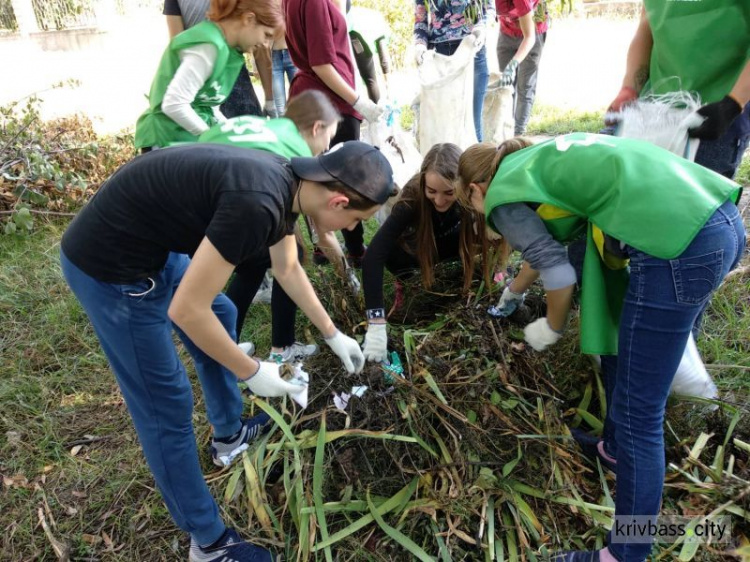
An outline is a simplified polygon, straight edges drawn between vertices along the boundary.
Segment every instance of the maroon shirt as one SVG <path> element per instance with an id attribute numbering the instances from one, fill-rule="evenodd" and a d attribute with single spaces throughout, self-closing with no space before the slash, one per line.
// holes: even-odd
<path id="1" fill-rule="evenodd" d="M 325 85 L 321 79 L 313 72 L 312 67 L 331 64 L 349 86 L 355 89 L 354 68 L 345 17 L 331 0 L 285 0 L 286 36 L 287 47 L 293 62 L 298 70 L 294 77 L 290 86 L 289 96 L 292 97 L 306 90 L 317 90 L 326 94 L 341 114 L 355 117 L 361 121 L 362 117 L 351 105 Z"/>
<path id="2" fill-rule="evenodd" d="M 495 0 L 497 16 L 500 23 L 500 29 L 501 33 L 514 37 L 523 37 L 523 35 L 518 19 L 530 12 L 534 12 L 533 17 L 537 33 L 541 34 L 547 31 L 548 27 L 548 21 L 545 4 L 539 0 Z"/>

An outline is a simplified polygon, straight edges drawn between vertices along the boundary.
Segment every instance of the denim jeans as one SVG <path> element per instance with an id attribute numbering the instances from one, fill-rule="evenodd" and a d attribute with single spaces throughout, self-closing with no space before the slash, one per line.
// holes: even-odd
<path id="1" fill-rule="evenodd" d="M 278 116 L 284 115 L 287 98 L 286 93 L 285 77 L 290 84 L 297 70 L 287 49 L 272 50 L 272 85 L 274 105 Z"/>
<path id="2" fill-rule="evenodd" d="M 525 134 L 526 129 L 532 109 L 535 96 L 539 66 L 544 44 L 544 36 L 537 33 L 535 43 L 528 55 L 520 64 L 517 69 L 514 97 L 514 107 L 515 129 L 514 134 L 517 136 Z M 500 70 L 504 69 L 516 53 L 523 39 L 500 33 L 497 45 L 497 54 Z"/>
<path id="3" fill-rule="evenodd" d="M 728 178 L 733 179 L 740 164 L 744 153 L 750 143 L 750 135 L 737 136 L 730 131 L 719 139 L 712 141 L 701 141 L 696 153 L 695 162 Z"/>
<path id="4" fill-rule="evenodd" d="M 473 104 L 473 113 L 476 136 L 479 142 L 483 141 L 482 132 L 482 114 L 485 96 L 489 77 L 489 73 L 486 56 L 486 47 L 483 46 L 476 54 L 474 60 L 474 81 Z M 427 46 L 431 49 L 434 48 L 437 53 L 446 56 L 450 56 L 454 54 L 461 42 L 462 41 L 448 41 L 440 43 L 432 43 Z"/>
<path id="5" fill-rule="evenodd" d="M 614 431 L 614 442 L 605 443 L 606 448 L 617 460 L 616 516 L 621 517 L 636 515 L 656 517 L 660 508 L 665 470 L 663 428 L 665 408 L 670 386 L 694 323 L 727 273 L 739 263 L 745 246 L 745 231 L 737 207 L 728 200 L 715 212 L 680 256 L 671 260 L 659 259 L 630 247 L 630 279 L 620 323 L 618 357 L 603 362 L 604 377 L 614 381 L 611 406 L 608 411 Z M 621 562 L 642 562 L 652 550 L 650 544 L 636 544 L 609 533 L 608 542 L 610 552 Z M 616 373 L 608 372 L 616 364 Z"/>
<path id="6" fill-rule="evenodd" d="M 173 326 L 166 311 L 190 261 L 186 255 L 171 253 L 164 269 L 150 279 L 129 284 L 113 284 L 98 281 L 80 270 L 61 253 L 61 265 L 66 280 L 88 315 L 122 392 L 152 474 L 175 523 L 202 545 L 218 540 L 225 527 L 202 474 L 192 422 L 193 398 L 191 385 L 172 338 Z M 209 420 L 214 427 L 214 435 L 221 437 L 232 435 L 241 428 L 242 399 L 235 376 L 197 348 L 181 331 L 176 331 L 193 358 L 204 395 Z M 213 303 L 213 310 L 233 339 L 236 309 L 224 295 L 220 294 Z"/>

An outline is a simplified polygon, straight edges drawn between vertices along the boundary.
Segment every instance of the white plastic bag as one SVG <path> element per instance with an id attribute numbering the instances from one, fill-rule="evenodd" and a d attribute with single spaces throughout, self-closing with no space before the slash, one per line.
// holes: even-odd
<path id="1" fill-rule="evenodd" d="M 691 332 L 671 386 L 670 393 L 678 395 L 699 397 L 709 399 L 718 399 L 718 390 L 707 371 L 697 348 L 695 340 Z M 601 368 L 601 358 L 598 354 L 593 357 Z M 712 409 L 717 408 L 713 405 Z"/>
<path id="2" fill-rule="evenodd" d="M 482 119 L 483 141 L 497 145 L 513 137 L 514 131 L 513 87 L 500 87 L 498 83 L 499 75 L 490 76 L 490 82 L 484 100 Z"/>
<path id="3" fill-rule="evenodd" d="M 671 386 L 671 393 L 679 395 L 692 396 L 710 399 L 718 398 L 718 390 L 707 371 L 697 348 L 693 335 L 691 333 L 681 360 Z"/>
<path id="4" fill-rule="evenodd" d="M 695 112 L 701 105 L 700 99 L 687 92 L 680 91 L 657 96 L 646 96 L 624 107 L 619 114 L 614 114 L 609 117 L 619 121 L 616 131 L 617 136 L 645 140 L 687 159 L 693 161 L 699 145 L 699 139 L 688 138 L 687 129 L 700 125 L 704 118 Z"/>
<path id="5" fill-rule="evenodd" d="M 473 96 L 474 66 L 473 61 L 476 51 L 474 35 L 467 35 L 452 56 L 443 56 L 432 50 L 425 52 L 422 64 L 419 67 L 420 94 L 418 142 L 420 151 L 424 156 L 434 144 L 450 142 L 464 149 L 477 142 L 473 118 Z"/>

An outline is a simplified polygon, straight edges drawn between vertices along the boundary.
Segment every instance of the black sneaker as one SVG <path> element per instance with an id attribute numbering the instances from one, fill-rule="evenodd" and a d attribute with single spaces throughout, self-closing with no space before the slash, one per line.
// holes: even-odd
<path id="1" fill-rule="evenodd" d="M 327 257 L 318 247 L 314 247 L 313 252 L 313 256 L 312 260 L 314 264 L 319 266 L 324 265 L 330 263 Z"/>
<path id="2" fill-rule="evenodd" d="M 213 461 L 216 466 L 223 467 L 230 466 L 240 455 L 244 451 L 248 448 L 250 442 L 267 432 L 271 427 L 270 423 L 271 419 L 266 413 L 261 413 L 251 418 L 242 420 L 242 426 L 239 432 L 230 438 L 224 439 L 219 439 L 213 438 L 211 446 L 211 452 Z"/>
<path id="3" fill-rule="evenodd" d="M 189 562 L 273 562 L 278 559 L 271 551 L 242 540 L 235 530 L 227 528 L 221 538 L 212 545 L 202 548 L 191 538 Z"/>
<path id="4" fill-rule="evenodd" d="M 597 458 L 603 467 L 616 474 L 616 462 L 602 455 L 603 443 L 603 439 L 590 434 L 577 428 L 571 428 L 571 433 L 574 438 L 580 447 L 583 455 L 595 464 Z"/>

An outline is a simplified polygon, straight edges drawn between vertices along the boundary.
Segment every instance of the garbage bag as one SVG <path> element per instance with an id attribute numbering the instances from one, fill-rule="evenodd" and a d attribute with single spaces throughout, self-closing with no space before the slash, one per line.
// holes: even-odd
<path id="1" fill-rule="evenodd" d="M 498 145 L 504 141 L 514 137 L 514 130 L 513 87 L 500 87 L 498 83 L 499 75 L 490 76 L 490 82 L 484 100 L 482 119 L 483 140 Z"/>

